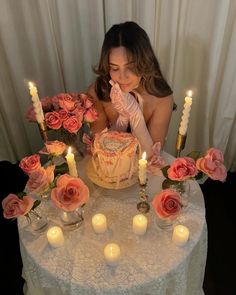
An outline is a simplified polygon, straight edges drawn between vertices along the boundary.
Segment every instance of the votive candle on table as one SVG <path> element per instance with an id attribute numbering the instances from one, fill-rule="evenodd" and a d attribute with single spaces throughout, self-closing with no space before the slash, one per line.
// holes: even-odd
<path id="1" fill-rule="evenodd" d="M 143 215 L 143 214 L 139 214 L 133 217 L 133 232 L 138 235 L 142 235 L 145 234 L 145 233 L 147 229 L 148 220 L 147 220 L 146 216 Z"/>
<path id="2" fill-rule="evenodd" d="M 77 169 L 76 167 L 76 163 L 74 158 L 74 154 L 71 151 L 71 147 L 69 147 L 68 152 L 66 156 L 67 163 L 69 168 L 69 174 L 74 177 L 78 177 Z"/>
<path id="3" fill-rule="evenodd" d="M 107 229 L 107 223 L 106 216 L 104 214 L 98 213 L 100 214 L 95 214 L 92 218 L 92 225 L 95 232 L 96 233 L 104 233 Z"/>
<path id="4" fill-rule="evenodd" d="M 139 161 L 138 163 L 139 169 L 139 178 L 140 184 L 144 184 L 146 183 L 147 175 L 147 166 L 146 153 L 145 151 L 142 155 L 142 157 Z"/>
<path id="5" fill-rule="evenodd" d="M 179 225 L 175 226 L 173 231 L 172 240 L 176 245 L 181 246 L 185 245 L 187 242 L 189 238 L 189 230 L 186 226 L 182 225 Z"/>
<path id="6" fill-rule="evenodd" d="M 104 249 L 104 255 L 106 260 L 108 264 L 112 265 L 116 265 L 118 262 L 120 258 L 120 253 L 121 253 L 119 245 L 118 245 L 114 243 L 109 243 L 111 244 L 107 244 Z"/>
<path id="7" fill-rule="evenodd" d="M 37 122 L 40 123 L 44 122 L 44 115 L 41 102 L 38 95 L 38 91 L 35 85 L 31 82 L 28 83 L 29 87 L 30 93 L 32 97 L 32 99 L 34 110 L 36 117 Z"/>
<path id="8" fill-rule="evenodd" d="M 50 228 L 49 229 L 47 232 L 47 238 L 50 245 L 55 248 L 60 247 L 64 244 L 64 236 L 61 228 L 57 226 L 54 226 Z"/>
<path id="9" fill-rule="evenodd" d="M 185 136 L 187 132 L 187 130 L 189 119 L 191 109 L 192 101 L 192 90 L 188 91 L 187 96 L 186 95 L 185 100 L 184 107 L 181 119 L 181 122 L 179 128 L 179 134 Z"/>

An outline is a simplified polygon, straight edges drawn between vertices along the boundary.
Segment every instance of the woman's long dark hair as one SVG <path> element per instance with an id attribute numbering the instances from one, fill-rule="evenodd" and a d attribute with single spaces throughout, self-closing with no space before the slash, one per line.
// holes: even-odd
<path id="1" fill-rule="evenodd" d="M 109 83 L 110 78 L 109 69 L 109 56 L 111 49 L 122 46 L 126 48 L 135 65 L 135 74 L 141 77 L 141 84 L 147 92 L 158 97 L 164 97 L 172 94 L 172 90 L 162 75 L 159 64 L 152 48 L 148 35 L 139 25 L 134 22 L 129 21 L 121 24 L 113 25 L 105 35 L 100 58 L 99 64 L 97 69 L 94 69 L 95 73 L 98 74 L 98 78 L 96 79 L 95 88 L 96 93 L 99 99 L 106 101 L 110 100 L 110 90 L 111 86 Z"/>

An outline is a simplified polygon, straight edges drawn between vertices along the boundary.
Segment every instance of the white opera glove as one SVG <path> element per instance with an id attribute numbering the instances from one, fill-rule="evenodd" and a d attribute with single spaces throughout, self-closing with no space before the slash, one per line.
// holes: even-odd
<path id="1" fill-rule="evenodd" d="M 152 150 L 153 142 L 146 125 L 143 114 L 136 100 L 130 93 L 126 93 L 122 92 L 120 88 L 118 83 L 113 83 L 115 82 L 111 81 L 110 82 L 112 86 L 110 94 L 111 99 L 113 104 L 115 108 L 119 114 L 129 118 L 129 122 L 131 127 L 131 131 L 141 144 L 142 151 L 146 151 L 148 157 L 152 156 Z"/>

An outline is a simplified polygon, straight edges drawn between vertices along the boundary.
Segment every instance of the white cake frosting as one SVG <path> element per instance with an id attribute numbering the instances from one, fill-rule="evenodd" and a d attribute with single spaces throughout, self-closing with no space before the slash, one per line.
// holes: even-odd
<path id="1" fill-rule="evenodd" d="M 95 137 L 92 150 L 92 157 L 93 167 L 96 172 L 100 178 L 107 182 L 111 183 L 115 183 L 119 184 L 119 182 L 125 179 L 130 179 L 137 170 L 138 168 L 138 162 L 140 147 L 138 140 L 131 134 L 122 132 L 114 131 L 105 131 L 107 132 L 97 133 Z"/>

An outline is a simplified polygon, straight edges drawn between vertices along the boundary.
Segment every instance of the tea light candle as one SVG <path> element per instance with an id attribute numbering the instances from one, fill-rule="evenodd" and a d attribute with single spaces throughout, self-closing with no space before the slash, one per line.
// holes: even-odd
<path id="1" fill-rule="evenodd" d="M 176 245 L 181 246 L 185 245 L 187 242 L 189 238 L 189 230 L 186 226 L 180 225 L 176 225 L 178 226 L 175 226 L 173 231 L 172 240 Z"/>
<path id="2" fill-rule="evenodd" d="M 139 163 L 139 178 L 140 184 L 145 184 L 146 182 L 147 175 L 146 177 L 147 167 L 146 153 L 145 151 L 142 155 L 142 159 L 140 159 L 138 165 Z"/>
<path id="3" fill-rule="evenodd" d="M 69 168 L 69 174 L 74 177 L 78 177 L 77 169 L 76 167 L 76 163 L 74 158 L 74 154 L 71 151 L 71 147 L 69 147 L 68 152 L 66 156 L 67 163 Z"/>
<path id="4" fill-rule="evenodd" d="M 148 220 L 147 219 L 143 214 L 139 214 L 133 217 L 133 232 L 138 235 L 142 235 L 146 232 Z"/>
<path id="5" fill-rule="evenodd" d="M 107 229 L 107 223 L 106 216 L 100 213 L 95 215 L 92 218 L 92 225 L 95 232 L 96 233 L 104 233 Z"/>
<path id="6" fill-rule="evenodd" d="M 47 238 L 50 245 L 55 248 L 57 247 L 61 247 L 64 243 L 64 238 L 63 233 L 60 227 L 56 226 L 52 227 L 47 231 Z"/>
<path id="7" fill-rule="evenodd" d="M 108 264 L 112 265 L 116 265 L 120 258 L 120 248 L 117 244 L 113 243 L 109 243 L 111 244 L 107 244 L 104 249 L 104 255 L 106 260 Z"/>
<path id="8" fill-rule="evenodd" d="M 31 82 L 29 82 L 28 85 L 29 85 L 30 95 L 31 95 L 33 104 L 34 110 L 36 117 L 37 122 L 40 123 L 44 122 L 44 115 L 41 102 L 38 95 L 38 91 L 35 85 Z"/>
<path id="9" fill-rule="evenodd" d="M 192 90 L 188 91 L 187 96 L 186 95 L 185 100 L 184 107 L 181 119 L 181 121 L 179 129 L 179 134 L 184 135 L 186 135 L 187 131 L 188 124 L 189 120 L 190 110 L 191 112 L 192 98 Z"/>

